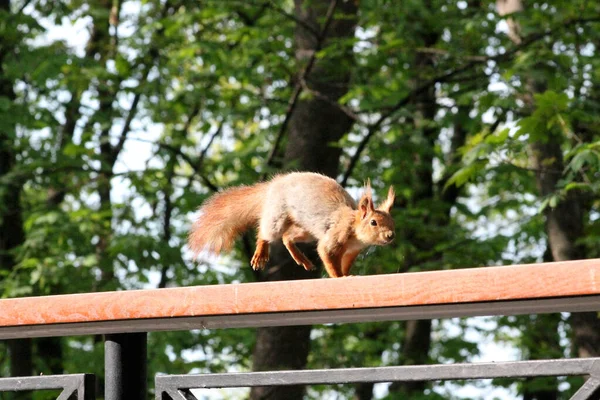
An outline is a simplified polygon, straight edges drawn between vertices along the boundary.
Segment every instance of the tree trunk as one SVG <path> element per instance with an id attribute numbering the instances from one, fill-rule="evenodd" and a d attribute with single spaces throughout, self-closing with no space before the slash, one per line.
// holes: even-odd
<path id="1" fill-rule="evenodd" d="M 98 240 L 95 246 L 95 253 L 99 270 L 99 278 L 91 289 L 92 291 L 115 290 L 116 286 L 113 259 L 108 250 L 113 233 L 112 226 L 113 207 L 111 197 L 113 169 L 119 153 L 113 147 L 110 141 L 109 133 L 113 123 L 114 112 L 113 105 L 119 85 L 113 80 L 106 78 L 99 81 L 96 88 L 98 95 L 98 109 L 91 118 L 90 130 L 95 124 L 100 128 L 98 133 L 100 170 L 98 174 L 96 190 L 99 200 L 99 209 L 101 216 L 98 222 Z M 86 60 L 97 60 L 98 68 L 107 68 L 107 61 L 116 56 L 116 39 L 117 25 L 119 20 L 120 0 L 95 0 L 92 4 L 94 8 L 92 28 L 89 40 L 86 47 Z M 104 397 L 104 378 L 99 376 L 96 380 L 96 392 L 98 397 Z M 94 344 L 104 341 L 102 335 L 95 335 Z M 110 28 L 111 24 L 114 28 L 112 37 Z"/>
<path id="2" fill-rule="evenodd" d="M 374 383 L 372 382 L 367 382 L 363 383 L 360 383 L 355 385 L 355 393 L 353 399 L 354 400 L 371 400 L 373 397 Z"/>
<path id="3" fill-rule="evenodd" d="M 16 150 L 14 146 L 14 138 L 16 134 L 16 126 L 12 125 L 6 130 L 0 130 L 0 179 L 6 179 L 4 190 L 0 191 L 0 269 L 11 271 L 16 263 L 14 253 L 18 247 L 24 243 L 25 237 L 23 229 L 22 210 L 20 198 L 23 183 L 15 176 L 8 176 L 14 172 L 16 164 Z M 7 340 L 10 368 L 11 376 L 29 376 L 33 374 L 31 339 Z M 10 53 L 14 43 L 6 42 L 0 37 L 0 96 L 8 98 L 11 102 L 15 100 L 15 95 L 13 87 L 13 82 L 6 78 L 4 71 L 4 57 Z M 11 13 L 11 5 L 10 0 L 0 0 L 0 10 L 7 13 Z M 32 398 L 28 392 L 14 396 L 15 399 L 27 399 Z"/>
<path id="4" fill-rule="evenodd" d="M 586 258 L 585 249 L 576 243 L 583 237 L 584 227 L 584 216 L 587 211 L 587 198 L 574 191 L 569 191 L 567 197 L 559 202 L 556 207 L 549 207 L 545 210 L 546 224 L 546 231 L 553 260 L 558 261 L 581 259 Z M 536 171 L 536 180 L 540 196 L 544 197 L 552 195 L 556 191 L 564 166 L 564 162 L 561 145 L 565 139 L 560 135 L 550 133 L 542 140 L 531 143 L 532 157 L 532 163 Z M 597 313 L 573 313 L 571 319 L 575 347 L 580 357 L 598 356 L 600 352 L 600 322 Z M 529 90 L 525 103 L 532 110 L 535 106 L 532 94 L 544 92 L 546 84 L 539 80 L 529 79 L 526 83 Z M 522 10 L 523 6 L 521 0 L 497 0 L 497 7 L 501 15 Z M 511 34 L 508 36 L 517 44 L 521 42 L 519 24 L 512 22 L 509 26 Z"/>
<path id="5" fill-rule="evenodd" d="M 32 339 L 17 339 L 15 340 L 8 340 L 7 344 L 10 363 L 10 375 L 15 377 L 22 376 L 32 376 L 34 372 L 32 352 Z M 33 397 L 31 392 L 16 392 L 9 395 L 8 399 L 13 400 L 31 400 Z"/>
<path id="6" fill-rule="evenodd" d="M 315 60 L 311 72 L 306 75 L 306 85 L 329 99 L 313 98 L 299 101 L 290 119 L 288 139 L 283 161 L 286 168 L 308 171 L 317 171 L 332 177 L 337 175 L 340 161 L 341 149 L 332 145 L 344 136 L 350 129 L 352 122 L 342 111 L 330 102 L 336 102 L 347 90 L 350 77 L 351 53 L 349 52 L 338 58 Z M 295 327 L 280 327 L 258 328 L 253 360 L 253 370 L 304 369 L 310 347 L 311 326 L 297 326 Z M 269 281 L 314 278 L 321 275 L 320 271 L 308 272 L 295 264 L 281 244 L 272 245 L 271 261 L 260 279 Z M 355 3 L 350 1 L 337 4 L 336 15 L 323 36 L 329 38 L 350 38 L 354 36 L 355 19 L 357 11 Z M 319 32 L 323 27 L 319 22 L 324 20 L 330 6 L 336 3 L 325 0 L 309 1 L 295 0 L 296 16 Z M 287 387 L 256 387 L 251 390 L 250 398 L 254 400 L 263 399 L 301 400 L 306 389 L 302 386 L 289 386 Z M 315 50 L 323 44 L 307 29 L 298 24 L 295 35 L 296 53 L 300 62 L 307 63 Z M 318 265 L 315 252 L 303 247 L 311 259 Z"/>
<path id="7" fill-rule="evenodd" d="M 586 198 L 572 190 L 565 198 L 560 200 L 556 207 L 548 207 L 545 211 L 548 244 L 554 261 L 562 261 L 586 258 L 585 249 L 576 243 L 583 237 L 584 227 L 584 216 L 587 210 Z M 536 181 L 540 195 L 544 197 L 552 195 L 556 191 L 564 166 L 564 161 L 561 146 L 564 139 L 561 135 L 549 133 L 546 137 L 531 144 L 531 160 L 536 172 Z M 571 320 L 573 335 L 574 347 L 580 357 L 600 356 L 600 321 L 596 312 L 590 313 L 572 313 Z M 545 82 L 531 78 L 526 81 L 529 92 L 524 100 L 527 106 L 531 109 L 535 107 L 533 94 L 543 92 L 545 88 Z M 523 6 L 521 0 L 497 0 L 498 12 L 503 15 L 522 10 Z M 509 25 L 510 32 L 509 37 L 517 44 L 521 42 L 519 23 L 511 21 Z"/>
<path id="8" fill-rule="evenodd" d="M 429 358 L 429 351 L 431 343 L 431 333 L 432 327 L 431 320 L 412 320 L 405 323 L 405 338 L 402 344 L 401 357 L 401 361 L 403 365 L 421 365 L 426 364 Z M 416 397 L 423 394 L 425 388 L 428 383 L 425 381 L 417 381 L 413 382 L 396 382 L 391 385 L 389 390 L 397 395 L 405 396 L 407 398 Z"/>
<path id="9" fill-rule="evenodd" d="M 551 260 L 560 261 L 584 258 L 584 249 L 574 244 L 582 236 L 584 224 L 582 204 L 572 192 L 554 208 L 548 207 L 545 211 L 548 245 L 551 256 Z M 533 141 L 530 146 L 531 150 L 531 160 L 536 173 L 536 182 L 541 197 L 551 196 L 555 191 L 564 166 L 563 157 L 561 146 L 563 139 L 560 135 L 548 133 L 547 137 L 542 140 Z M 589 347 L 590 342 L 600 343 L 600 328 L 596 326 L 596 332 L 588 332 L 591 323 L 596 316 L 591 317 L 589 312 L 581 314 L 573 314 L 572 321 L 574 336 L 574 343 L 582 357 L 585 353 L 580 349 Z M 535 77 L 528 77 L 525 83 L 528 91 L 522 98 L 531 113 L 535 108 L 534 94 L 544 92 L 547 86 L 545 80 Z M 556 379 L 552 379 L 545 389 L 538 388 L 533 390 L 525 388 L 524 397 L 528 399 L 547 399 L 552 400 L 558 397 L 558 383 Z M 524 8 L 521 0 L 497 0 L 497 8 L 500 15 L 505 15 L 520 11 Z M 520 26 L 510 17 L 507 22 L 509 27 L 509 38 L 516 44 L 521 43 Z M 529 332 L 534 335 L 538 334 L 534 325 Z M 533 344 L 530 350 L 535 351 L 536 344 Z M 589 349 L 597 353 L 598 349 Z"/>
<path id="10" fill-rule="evenodd" d="M 97 290 L 114 290 L 116 286 L 114 281 L 115 275 L 112 257 L 107 253 L 112 237 L 112 222 L 113 208 L 111 196 L 113 169 L 118 156 L 110 141 L 109 133 L 112 126 L 114 113 L 113 105 L 118 84 L 113 80 L 108 79 L 101 82 L 98 86 L 98 92 L 99 108 L 95 115 L 100 124 L 99 143 L 100 155 L 100 171 L 97 182 L 97 192 L 100 202 L 99 209 L 103 217 L 100 222 L 99 239 L 96 245 L 96 253 L 100 270 L 100 277 Z M 113 57 L 116 51 L 116 39 L 112 38 L 109 30 L 113 6 L 113 0 L 98 0 L 98 7 L 104 11 L 99 18 L 94 18 L 94 29 L 89 45 L 99 54 L 99 62 L 102 66 Z M 118 15 L 112 19 L 118 21 Z"/>
<path id="11" fill-rule="evenodd" d="M 557 204 L 555 208 L 548 207 L 545 211 L 548 242 L 554 261 L 565 261 L 585 258 L 585 249 L 576 242 L 584 236 L 584 218 L 587 199 L 574 191 L 570 191 L 568 195 Z M 555 191 L 564 167 L 562 151 L 560 147 L 560 136 L 550 135 L 545 143 L 533 143 L 531 147 L 534 167 L 539 171 L 535 174 L 541 197 L 549 196 Z M 587 313 L 572 313 L 571 320 L 575 348 L 579 357 L 596 357 L 600 355 L 600 320 L 595 312 Z"/>

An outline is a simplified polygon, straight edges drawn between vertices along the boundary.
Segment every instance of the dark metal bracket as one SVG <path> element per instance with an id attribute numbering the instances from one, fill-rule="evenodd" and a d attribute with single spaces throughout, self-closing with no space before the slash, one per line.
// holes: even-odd
<path id="1" fill-rule="evenodd" d="M 157 375 L 155 379 L 156 393 L 156 400 L 185 400 L 196 399 L 189 390 L 195 388 L 216 388 L 293 385 L 328 384 L 371 382 L 422 381 L 536 377 L 551 376 L 589 376 L 589 378 L 579 390 L 572 396 L 570 400 L 600 400 L 600 358 L 585 358 L 583 359 L 567 359 L 524 361 L 490 363 L 446 364 L 431 365 L 317 370 L 258 372 L 240 373 L 173 375 Z"/>
<path id="2" fill-rule="evenodd" d="M 26 377 L 22 377 L 0 378 L 0 392 L 21 391 L 57 390 L 62 388 L 62 391 L 55 400 L 95 400 L 95 376 L 91 374 L 71 374 L 69 375 L 46 375 Z"/>

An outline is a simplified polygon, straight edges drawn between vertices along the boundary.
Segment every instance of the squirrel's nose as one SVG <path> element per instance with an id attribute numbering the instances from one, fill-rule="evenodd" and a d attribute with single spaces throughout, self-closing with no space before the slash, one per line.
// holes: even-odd
<path id="1" fill-rule="evenodd" d="M 386 236 L 389 241 L 393 240 L 395 236 L 395 233 L 392 231 L 391 231 L 387 233 Z"/>

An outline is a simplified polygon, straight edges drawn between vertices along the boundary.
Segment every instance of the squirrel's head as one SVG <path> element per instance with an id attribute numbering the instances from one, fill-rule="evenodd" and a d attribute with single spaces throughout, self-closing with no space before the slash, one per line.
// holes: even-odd
<path id="1" fill-rule="evenodd" d="M 358 204 L 357 216 L 358 224 L 355 231 L 356 238 L 365 244 L 386 245 L 392 242 L 395 237 L 395 226 L 394 221 L 390 214 L 395 198 L 394 188 L 390 186 L 387 197 L 376 209 L 373 203 L 370 183 L 368 180 L 364 192 Z"/>

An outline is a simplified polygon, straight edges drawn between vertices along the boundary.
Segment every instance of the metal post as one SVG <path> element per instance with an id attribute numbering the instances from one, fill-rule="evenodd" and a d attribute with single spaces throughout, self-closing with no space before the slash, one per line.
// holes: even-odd
<path id="1" fill-rule="evenodd" d="M 105 400 L 145 400 L 147 397 L 147 333 L 124 333 L 122 334 L 110 334 L 105 336 Z"/>

